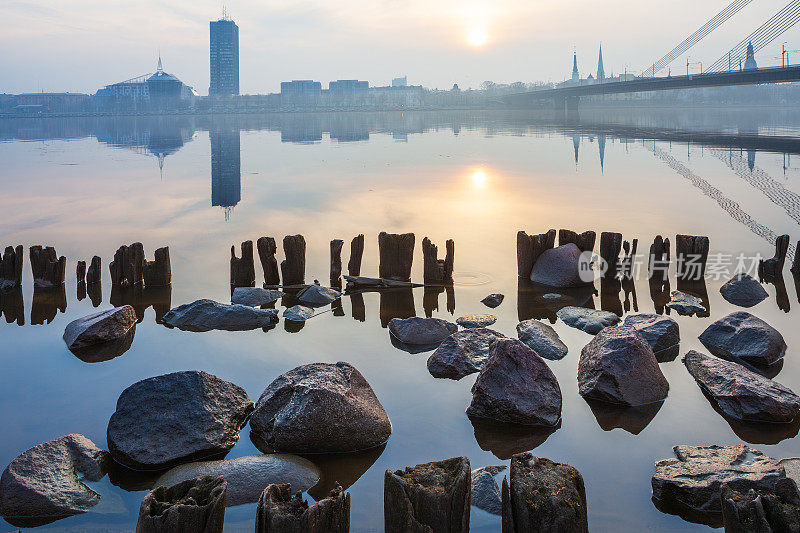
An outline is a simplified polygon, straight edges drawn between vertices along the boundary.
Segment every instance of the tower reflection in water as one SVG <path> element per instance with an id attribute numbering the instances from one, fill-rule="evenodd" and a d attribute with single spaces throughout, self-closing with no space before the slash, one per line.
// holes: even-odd
<path id="1" fill-rule="evenodd" d="M 211 167 L 212 181 L 211 202 L 212 206 L 223 208 L 226 221 L 230 218 L 233 209 L 241 200 L 241 172 L 240 133 L 239 129 L 226 121 L 214 121 L 211 126 L 209 134 L 211 149 Z"/>

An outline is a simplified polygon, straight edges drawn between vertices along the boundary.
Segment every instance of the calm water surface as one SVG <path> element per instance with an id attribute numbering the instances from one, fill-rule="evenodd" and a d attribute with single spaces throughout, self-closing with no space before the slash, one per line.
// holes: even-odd
<path id="1" fill-rule="evenodd" d="M 386 447 L 330 464 L 340 482 L 351 482 L 353 531 L 382 531 L 383 471 L 464 454 L 474 467 L 508 463 L 509 455 L 524 450 L 578 467 L 586 483 L 592 531 L 672 531 L 709 529 L 657 510 L 649 498 L 654 461 L 671 456 L 672 445 L 749 443 L 775 457 L 800 456 L 797 427 L 771 431 L 731 425 L 711 407 L 678 358 L 660 365 L 671 386 L 666 402 L 645 412 L 614 412 L 590 406 L 578 394 L 576 376 L 579 351 L 592 337 L 554 320 L 558 302 L 547 305 L 517 280 L 516 232 L 540 233 L 552 228 L 621 232 L 645 253 L 655 235 L 696 234 L 710 236 L 712 252 L 734 257 L 727 267 L 733 275 L 737 255 L 774 254 L 774 237 L 787 232 L 795 244 L 800 236 L 800 115 L 781 112 L 584 112 L 563 122 L 525 113 L 422 113 L 285 115 L 234 118 L 177 117 L 100 119 L 0 120 L 0 245 L 51 245 L 68 258 L 65 294 L 34 295 L 27 256 L 22 300 L 4 298 L 0 333 L 0 468 L 27 448 L 67 433 L 80 432 L 105 448 L 107 423 L 121 390 L 141 379 L 179 370 L 200 369 L 241 385 L 254 400 L 277 375 L 305 363 L 349 361 L 368 379 L 392 420 L 394 431 Z M 270 331 L 189 333 L 158 325 L 156 312 L 201 298 L 229 301 L 229 248 L 247 239 L 302 233 L 307 240 L 307 280 L 327 280 L 329 240 L 366 234 L 363 275 L 377 275 L 377 235 L 380 231 L 416 233 L 415 279 L 422 281 L 421 239 L 426 236 L 441 246 L 454 238 L 456 282 L 451 296 L 421 289 L 342 299 L 341 307 L 310 320 L 300 331 L 288 331 L 282 322 Z M 512 337 L 521 318 L 549 319 L 570 349 L 566 359 L 547 362 L 559 380 L 564 400 L 562 425 L 551 433 L 470 422 L 465 413 L 475 375 L 457 381 L 433 379 L 426 369 L 427 354 L 409 354 L 392 346 L 385 325 L 392 316 L 430 315 L 447 319 L 488 310 L 479 301 L 492 291 L 506 294 L 494 328 Z M 130 351 L 108 362 L 86 363 L 71 355 L 60 338 L 67 323 L 94 310 L 91 298 L 76 299 L 75 261 L 103 257 L 102 310 L 126 299 L 111 292 L 107 265 L 117 247 L 140 240 L 150 258 L 156 247 L 171 247 L 173 288 L 139 298 L 140 322 Z M 98 485 L 104 502 L 93 512 L 55 522 L 42 528 L 76 531 L 132 531 L 148 478 L 114 471 Z M 787 269 L 785 284 L 767 286 L 770 297 L 751 311 L 782 332 L 789 347 L 778 381 L 800 392 L 798 288 Z M 644 276 L 621 292 L 597 285 L 584 304 L 624 313 L 664 310 Z M 727 276 L 706 281 L 711 317 L 678 317 L 682 338 L 681 353 L 702 348 L 696 336 L 712 321 L 734 310 L 718 293 Z M 226 531 L 252 531 L 256 504 L 227 508 Z M 500 518 L 472 508 L 473 531 L 499 531 Z M 245 428 L 228 458 L 258 453 Z M 0 530 L 17 529 L 0 521 Z"/>

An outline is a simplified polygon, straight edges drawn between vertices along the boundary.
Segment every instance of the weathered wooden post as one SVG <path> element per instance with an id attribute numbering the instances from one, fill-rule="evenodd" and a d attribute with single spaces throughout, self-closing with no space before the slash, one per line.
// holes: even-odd
<path id="1" fill-rule="evenodd" d="M 453 279 L 452 277 L 454 260 L 454 241 L 450 239 L 446 241 L 446 257 L 442 260 L 438 259 L 438 247 L 432 243 L 429 238 L 425 237 L 422 243 L 424 270 L 424 280 L 425 284 L 433 284 L 452 283 Z"/>
<path id="2" fill-rule="evenodd" d="M 101 258 L 98 256 L 93 256 L 93 257 L 88 267 L 86 275 L 86 279 L 87 285 L 90 285 L 101 282 Z"/>
<path id="3" fill-rule="evenodd" d="M 657 235 L 653 243 L 650 248 L 648 266 L 650 276 L 651 278 L 667 279 L 670 262 L 670 243 L 669 239 L 663 239 L 661 235 Z"/>
<path id="4" fill-rule="evenodd" d="M 121 288 L 143 284 L 144 253 L 143 246 L 139 241 L 128 246 L 123 245 L 115 252 L 113 261 L 109 263 L 109 267 L 112 281 L 112 286 L 122 287 Z"/>
<path id="5" fill-rule="evenodd" d="M 66 268 L 66 259 L 64 256 L 58 257 L 54 248 L 50 247 L 44 248 L 38 245 L 30 248 L 29 252 L 35 287 L 46 288 L 59 286 L 64 283 Z"/>
<path id="6" fill-rule="evenodd" d="M 171 265 L 170 260 L 169 247 L 163 247 L 156 250 L 154 255 L 155 261 L 144 261 L 143 272 L 144 283 L 146 287 L 163 287 L 171 284 Z"/>
<path id="7" fill-rule="evenodd" d="M 540 255 L 545 251 L 554 247 L 556 235 L 556 231 L 552 229 L 545 233 L 529 236 L 525 231 L 518 231 L 517 236 L 517 252 L 518 276 L 529 280 L 533 266 Z"/>
<path id="8" fill-rule="evenodd" d="M 761 279 L 777 278 L 781 276 L 789 246 L 790 240 L 790 235 L 781 235 L 776 238 L 776 251 L 774 257 L 769 259 L 759 261 L 758 274 Z"/>
<path id="9" fill-rule="evenodd" d="M 796 276 L 800 276 L 800 240 L 799 240 L 795 249 L 793 264 L 791 268 L 791 272 Z"/>
<path id="10" fill-rule="evenodd" d="M 76 277 L 78 283 L 85 283 L 86 275 L 86 261 L 78 261 L 76 268 Z"/>
<path id="11" fill-rule="evenodd" d="M 709 251 L 709 238 L 705 236 L 676 235 L 676 250 L 677 278 L 682 279 L 696 281 L 704 279 L 706 264 Z"/>
<path id="12" fill-rule="evenodd" d="M 253 248 L 252 240 L 241 242 L 241 258 L 236 258 L 235 246 L 231 246 L 230 273 L 230 285 L 233 287 L 255 287 L 255 270 Z"/>
<path id="13" fill-rule="evenodd" d="M 285 255 L 285 260 L 281 262 L 281 272 L 284 286 L 303 284 L 305 276 L 305 261 L 306 243 L 302 235 L 295 235 L 291 236 L 285 236 L 283 240 L 283 247 Z"/>
<path id="14" fill-rule="evenodd" d="M 209 533 L 221 533 L 223 530 L 227 484 L 222 476 L 202 476 L 197 478 L 186 480 L 170 487 L 160 486 L 150 491 L 144 498 L 140 507 L 136 533 L 175 533 L 186 532 Z"/>
<path id="15" fill-rule="evenodd" d="M 602 232 L 600 243 L 600 255 L 607 265 L 607 269 L 605 275 L 613 277 L 617 274 L 619 256 L 622 249 L 622 234 L 613 232 Z"/>
<path id="16" fill-rule="evenodd" d="M 379 278 L 403 281 L 410 281 L 415 241 L 415 235 L 412 233 L 400 234 L 390 234 L 385 232 L 381 232 L 378 237 L 379 253 Z"/>
<path id="17" fill-rule="evenodd" d="M 22 245 L 19 245 L 15 248 L 10 246 L 6 247 L 2 257 L 0 257 L 0 290 L 6 291 L 14 289 L 22 286 L 22 271 L 24 258 Z"/>
<path id="18" fill-rule="evenodd" d="M 579 234 L 572 230 L 560 229 L 558 235 L 558 245 L 563 246 L 569 243 L 573 243 L 583 252 L 589 252 L 593 251 L 596 239 L 596 233 L 590 230 Z"/>
<path id="19" fill-rule="evenodd" d="M 271 237 L 262 237 L 257 240 L 257 247 L 260 260 L 264 274 L 264 284 L 267 286 L 280 286 L 280 278 L 277 261 L 275 257 L 277 250 L 275 239 Z"/>
<path id="20" fill-rule="evenodd" d="M 330 277 L 331 283 L 335 285 L 340 282 L 342 267 L 341 252 L 343 247 L 344 241 L 339 239 L 330 240 Z"/>
<path id="21" fill-rule="evenodd" d="M 350 255 L 348 266 L 348 274 L 351 276 L 360 276 L 362 259 L 364 248 L 364 234 L 360 234 L 351 240 Z"/>
<path id="22" fill-rule="evenodd" d="M 348 533 L 350 528 L 350 494 L 344 491 L 341 486 L 335 487 L 328 496 L 309 506 L 298 491 L 293 497 L 290 484 L 271 484 L 266 487 L 258 501 L 255 533 Z"/>

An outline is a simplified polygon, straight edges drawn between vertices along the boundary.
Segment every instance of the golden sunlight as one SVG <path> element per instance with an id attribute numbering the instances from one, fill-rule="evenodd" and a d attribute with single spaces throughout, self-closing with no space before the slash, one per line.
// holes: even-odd
<path id="1" fill-rule="evenodd" d="M 475 27 L 470 30 L 467 36 L 468 43 L 474 47 L 480 47 L 484 45 L 488 42 L 488 35 L 485 29 L 480 27 Z"/>
<path id="2" fill-rule="evenodd" d="M 476 188 L 482 189 L 487 187 L 488 181 L 488 177 L 485 171 L 479 168 L 474 170 L 471 175 L 471 179 L 472 185 Z"/>

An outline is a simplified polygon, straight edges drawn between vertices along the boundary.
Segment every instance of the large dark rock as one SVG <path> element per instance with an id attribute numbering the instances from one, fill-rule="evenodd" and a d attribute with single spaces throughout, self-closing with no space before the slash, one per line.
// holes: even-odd
<path id="1" fill-rule="evenodd" d="M 491 346 L 489 357 L 471 390 L 473 395 L 472 401 L 466 412 L 470 415 L 520 424 L 554 426 L 560 422 L 562 399 L 560 388 L 555 376 L 541 357 L 518 339 L 497 339 Z"/>
<path id="2" fill-rule="evenodd" d="M 567 346 L 563 343 L 555 330 L 549 325 L 539 321 L 533 319 L 520 322 L 516 327 L 519 339 L 542 357 L 549 360 L 559 360 L 566 356 L 568 352 Z"/>
<path id="3" fill-rule="evenodd" d="M 620 319 L 616 314 L 605 311 L 572 306 L 567 306 L 558 310 L 556 314 L 565 324 L 591 334 L 596 334 L 606 327 L 615 325 L 619 323 Z"/>
<path id="4" fill-rule="evenodd" d="M 755 372 L 751 371 L 739 364 L 719 359 L 694 351 L 689 351 L 683 360 L 689 372 L 699 385 L 714 401 L 725 414 L 733 418 L 746 422 L 790 423 L 795 419 L 800 411 L 800 398 L 788 388 Z"/>
<path id="5" fill-rule="evenodd" d="M 502 505 L 500 489 L 494 477 L 507 468 L 503 465 L 498 466 L 488 466 L 476 469 L 471 472 L 471 504 L 476 507 L 492 514 L 498 515 L 502 515 Z"/>
<path id="6" fill-rule="evenodd" d="M 238 440 L 240 429 L 254 405 L 241 387 L 202 371 L 183 371 L 150 378 L 135 383 L 122 392 L 108 424 L 107 435 L 109 450 L 118 462 L 133 469 L 144 470 L 155 470 L 168 468 L 177 464 L 201 459 L 230 450 Z"/>
<path id="7" fill-rule="evenodd" d="M 340 292 L 330 288 L 313 284 L 298 292 L 297 297 L 298 301 L 307 306 L 316 307 L 327 305 L 342 297 Z"/>
<path id="8" fill-rule="evenodd" d="M 344 452 L 370 448 L 386 442 L 392 431 L 391 423 L 384 409 L 367 381 L 355 367 L 344 361 L 335 364 L 317 363 L 300 366 L 280 376 L 272 382 L 262 394 L 250 419 L 251 429 L 263 439 L 267 445 L 278 451 L 305 453 Z"/>
<path id="9" fill-rule="evenodd" d="M 450 322 L 436 318 L 428 318 L 413 317 L 405 319 L 395 318 L 391 320 L 388 327 L 391 334 L 400 341 L 406 344 L 419 345 L 429 345 L 439 343 L 454 333 L 458 331 L 458 326 Z"/>
<path id="10" fill-rule="evenodd" d="M 530 276 L 531 281 L 553 287 L 565 288 L 582 286 L 593 280 L 593 274 L 589 263 L 588 254 L 584 255 L 575 243 L 568 244 L 544 251 L 538 258 L 532 269 Z M 581 271 L 588 273 L 588 279 L 582 279 Z"/>
<path id="11" fill-rule="evenodd" d="M 747 308 L 753 307 L 767 298 L 768 294 L 761 284 L 751 276 L 745 273 L 739 273 L 721 287 L 720 292 L 725 300 L 735 305 Z"/>
<path id="12" fill-rule="evenodd" d="M 465 533 L 469 531 L 471 493 L 471 480 L 470 463 L 467 457 L 457 457 L 441 461 L 422 464 L 393 472 L 386 470 L 384 480 L 384 521 L 386 533 L 427 532 L 456 533 Z"/>
<path id="13" fill-rule="evenodd" d="M 430 373 L 437 378 L 448 378 L 458 380 L 467 375 L 481 371 L 489 355 L 490 346 L 495 339 L 505 337 L 501 333 L 487 328 L 474 328 L 456 332 L 445 339 L 428 359 L 427 366 Z"/>
<path id="14" fill-rule="evenodd" d="M 456 323 L 463 328 L 484 328 L 494 324 L 497 320 L 497 316 L 486 314 L 474 314 L 460 317 L 456 320 Z"/>
<path id="15" fill-rule="evenodd" d="M 145 496 L 140 507 L 136 533 L 222 533 L 223 529 L 226 501 L 227 482 L 222 477 L 203 476 L 183 481 L 173 486 L 161 486 L 154 489 Z"/>
<path id="16" fill-rule="evenodd" d="M 271 326 L 276 320 L 278 311 L 274 309 L 256 309 L 250 306 L 237 304 L 227 305 L 207 299 L 201 299 L 189 304 L 184 304 L 173 309 L 164 315 L 163 322 L 166 326 L 194 332 L 204 332 L 214 330 L 239 331 L 256 329 Z"/>
<path id="17" fill-rule="evenodd" d="M 634 314 L 626 317 L 624 321 L 624 326 L 633 326 L 648 343 L 656 354 L 680 344 L 680 331 L 678 323 L 673 319 L 667 316 L 655 314 Z"/>
<path id="18" fill-rule="evenodd" d="M 651 347 L 633 327 L 620 326 L 604 329 L 582 349 L 578 370 L 579 391 L 584 397 L 611 403 L 634 406 L 660 401 L 666 398 L 670 386 L 662 373 Z"/>
<path id="19" fill-rule="evenodd" d="M 504 533 L 545 532 L 570 533 L 588 533 L 587 502 L 584 481 L 578 470 L 567 464 L 554 462 L 545 458 L 538 458 L 527 452 L 512 456 L 509 483 L 504 477 L 502 491 L 502 529 Z"/>
<path id="20" fill-rule="evenodd" d="M 233 292 L 231 300 L 232 304 L 246 305 L 252 307 L 258 307 L 274 303 L 285 295 L 282 291 L 253 287 L 236 287 Z"/>
<path id="21" fill-rule="evenodd" d="M 764 321 L 747 312 L 740 311 L 731 314 L 712 323 L 698 338 L 712 354 L 725 359 L 768 367 L 783 358 L 787 347 L 781 334 Z"/>
<path id="22" fill-rule="evenodd" d="M 98 448 L 91 440 L 80 434 L 70 434 L 35 446 L 18 455 L 7 467 L 0 478 L 0 515 L 14 517 L 63 517 L 86 512 L 101 501 L 100 495 L 82 482 L 85 481 L 98 481 L 103 477 L 110 458 L 108 453 Z"/>
<path id="23" fill-rule="evenodd" d="M 494 308 L 498 307 L 502 303 L 504 299 L 504 295 L 499 293 L 492 293 L 485 297 L 481 302 L 485 305 L 490 308 Z"/>
<path id="24" fill-rule="evenodd" d="M 324 498 L 309 506 L 298 489 L 289 483 L 269 485 L 263 492 L 258 502 L 256 521 L 256 533 L 348 533 L 350 529 L 350 509 L 351 503 L 350 494 L 345 492 L 341 486 L 337 486 Z M 299 491 L 292 496 L 292 488 Z"/>
<path id="25" fill-rule="evenodd" d="M 63 335 L 63 339 L 69 349 L 75 351 L 103 344 L 114 343 L 127 336 L 135 329 L 137 318 L 135 311 L 131 305 L 120 307 L 97 313 L 75 320 L 68 324 Z"/>

